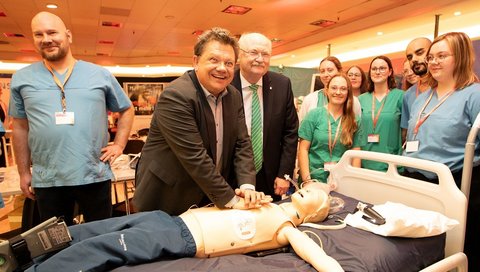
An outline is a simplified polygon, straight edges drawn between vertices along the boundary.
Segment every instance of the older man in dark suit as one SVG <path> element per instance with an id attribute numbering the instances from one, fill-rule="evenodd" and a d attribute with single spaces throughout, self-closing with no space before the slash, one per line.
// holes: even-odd
<path id="1" fill-rule="evenodd" d="M 273 196 L 274 200 L 279 200 L 281 196 L 286 193 L 289 188 L 290 183 L 283 178 L 285 174 L 292 176 L 295 165 L 298 136 L 298 117 L 295 109 L 292 89 L 290 79 L 280 74 L 268 71 L 272 49 L 271 41 L 263 35 L 258 33 L 248 33 L 242 35 L 239 41 L 240 48 L 239 61 L 240 69 L 236 71 L 232 84 L 242 93 L 244 104 L 246 125 L 252 141 L 256 171 L 256 186 L 257 190 Z M 259 107 L 259 112 L 255 107 Z"/>
<path id="2" fill-rule="evenodd" d="M 238 42 L 226 30 L 215 28 L 201 35 L 194 49 L 194 70 L 187 72 L 167 86 L 160 98 L 154 112 L 148 137 L 142 151 L 136 174 L 136 190 L 134 198 L 134 204 L 137 211 L 162 210 L 172 215 L 178 215 L 193 205 L 201 206 L 213 202 L 218 208 L 234 208 L 243 209 L 257 207 L 265 197 L 264 193 L 255 192 L 255 174 L 251 143 L 246 129 L 241 95 L 237 90 L 229 85 L 233 77 L 234 67 L 238 54 Z M 244 197 L 246 205 L 240 204 L 239 197 Z"/>

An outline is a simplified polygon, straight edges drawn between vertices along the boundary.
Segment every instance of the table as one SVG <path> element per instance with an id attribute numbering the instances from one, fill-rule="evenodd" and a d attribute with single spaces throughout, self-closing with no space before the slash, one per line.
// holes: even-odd
<path id="1" fill-rule="evenodd" d="M 125 199 L 126 211 L 127 214 L 130 214 L 130 208 L 127 187 L 127 183 L 135 180 L 135 169 L 131 169 L 129 165 L 130 159 L 128 155 L 121 155 L 113 164 L 111 168 L 113 172 L 114 176 L 111 183 L 123 183 Z M 17 195 L 22 194 L 20 187 L 19 177 L 16 166 L 9 166 L 0 168 L 0 180 L 2 179 L 3 174 L 3 181 L 0 181 L 0 186 L 0 191 L 3 197 L 13 195 Z"/>

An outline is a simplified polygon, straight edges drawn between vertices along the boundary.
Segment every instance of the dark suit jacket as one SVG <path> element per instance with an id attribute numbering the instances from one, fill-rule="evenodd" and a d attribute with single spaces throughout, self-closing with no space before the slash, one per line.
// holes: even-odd
<path id="1" fill-rule="evenodd" d="M 250 140 L 245 124 L 242 98 L 238 91 L 231 86 L 227 88 L 228 94 L 223 97 L 223 117 L 224 123 L 222 160 L 220 173 L 215 167 L 216 155 L 216 137 L 214 117 L 206 98 L 205 94 L 200 85 L 194 71 L 189 71 L 168 85 L 161 95 L 153 115 L 148 137 L 143 149 L 136 173 L 136 189 L 134 199 L 135 210 L 142 211 L 159 209 L 173 215 L 177 215 L 185 211 L 192 205 L 199 205 L 206 195 L 216 206 L 223 208 L 234 196 L 234 188 L 246 183 L 255 184 L 255 171 L 253 163 L 253 154 Z"/>
<path id="2" fill-rule="evenodd" d="M 294 104 L 294 100 L 290 78 L 277 73 L 268 71 L 262 78 L 263 92 L 264 123 L 263 130 L 263 169 L 265 173 L 265 181 L 268 187 L 266 194 L 274 195 L 273 184 L 276 177 L 284 178 L 285 173 L 293 177 L 297 151 L 298 133 L 298 116 Z M 241 92 L 242 89 L 240 75 L 240 70 L 237 70 L 232 84 Z M 258 174 L 257 176 L 257 189 L 260 182 Z"/>

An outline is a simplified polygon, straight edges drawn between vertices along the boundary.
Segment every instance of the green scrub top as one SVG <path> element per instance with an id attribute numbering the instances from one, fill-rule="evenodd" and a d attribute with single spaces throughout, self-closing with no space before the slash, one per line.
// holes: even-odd
<path id="1" fill-rule="evenodd" d="M 320 107 L 327 105 L 328 101 L 328 98 L 324 92 L 324 89 L 320 89 L 318 93 L 317 108 Z"/>
<path id="2" fill-rule="evenodd" d="M 319 107 L 309 112 L 301 124 L 299 131 L 299 137 L 310 142 L 309 155 L 308 153 L 310 174 L 312 179 L 317 179 L 322 182 L 326 183 L 329 175 L 329 171 L 324 171 L 323 167 L 325 162 L 338 162 L 342 156 L 349 148 L 341 143 L 341 130 L 339 132 L 337 141 L 332 151 L 332 156 L 330 157 L 328 142 L 328 122 L 325 120 L 330 120 L 332 132 L 331 138 L 333 143 L 336 133 L 339 128 L 340 118 L 336 120 L 329 113 L 325 107 Z M 358 129 L 354 134 L 352 147 L 363 147 L 366 143 L 366 138 L 361 120 L 358 116 L 356 119 L 358 125 Z"/>
<path id="3" fill-rule="evenodd" d="M 375 115 L 376 117 L 383 101 L 385 101 L 376 125 L 375 131 L 373 127 L 372 110 L 372 101 L 373 93 L 366 92 L 358 97 L 362 108 L 362 121 L 365 131 L 365 135 L 367 142 L 363 150 L 379 152 L 398 155 L 402 154 L 401 130 L 400 126 L 403 98 L 404 92 L 396 88 L 389 91 L 388 95 L 383 98 L 381 102 L 375 99 Z M 388 164 L 366 160 L 362 160 L 362 167 L 364 168 L 382 171 L 386 171 L 388 168 Z M 368 142 L 368 134 L 379 134 L 379 143 Z"/>

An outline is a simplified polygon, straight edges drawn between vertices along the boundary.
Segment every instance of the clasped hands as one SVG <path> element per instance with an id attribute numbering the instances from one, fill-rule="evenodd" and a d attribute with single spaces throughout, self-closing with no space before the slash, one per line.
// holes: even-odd
<path id="1" fill-rule="evenodd" d="M 238 202 L 232 206 L 233 209 L 246 209 L 259 208 L 263 205 L 271 203 L 273 199 L 270 195 L 266 195 L 262 192 L 258 192 L 253 190 L 247 189 L 237 189 L 239 188 L 235 189 L 235 194 L 240 198 Z"/>

